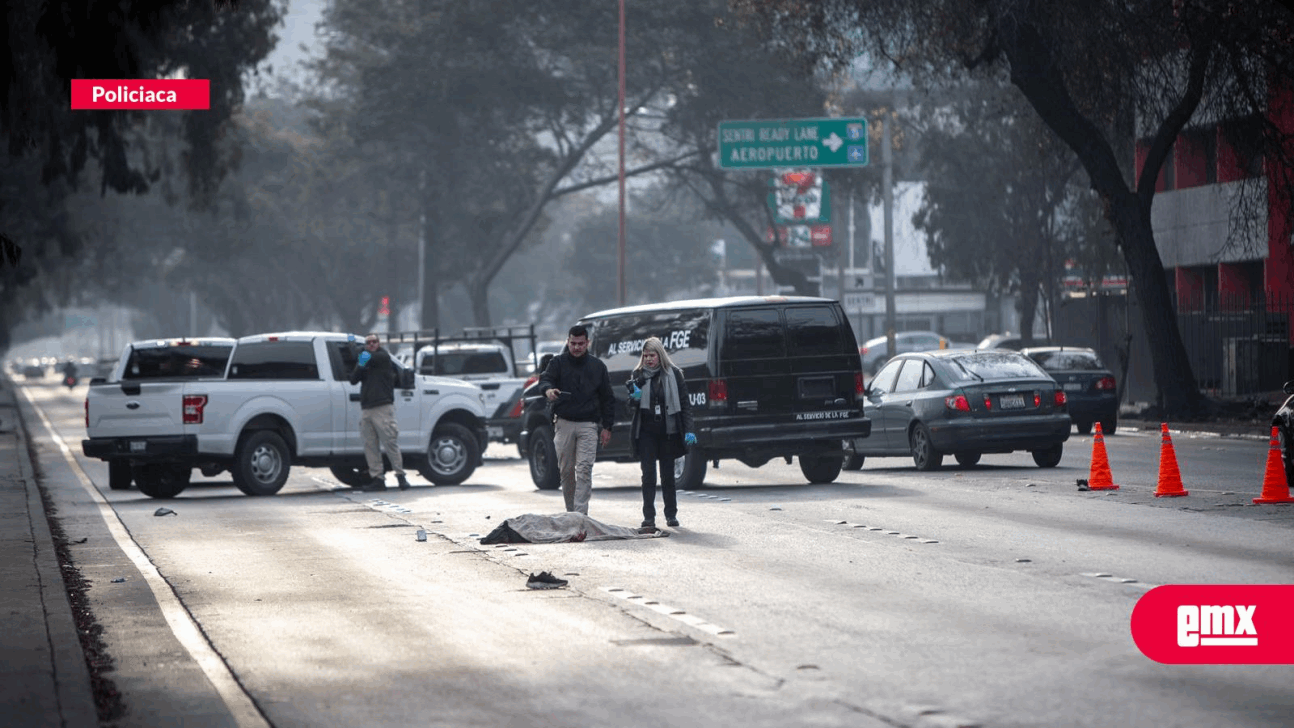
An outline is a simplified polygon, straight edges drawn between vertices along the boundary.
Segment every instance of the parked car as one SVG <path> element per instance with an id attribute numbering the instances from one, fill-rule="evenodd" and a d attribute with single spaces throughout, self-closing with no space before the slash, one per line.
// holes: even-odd
<path id="1" fill-rule="evenodd" d="M 937 350 L 953 348 L 949 339 L 935 332 L 929 331 L 905 331 L 896 333 L 896 353 Z M 893 356 L 888 350 L 887 336 L 880 336 L 866 341 L 859 349 L 864 371 L 874 375 L 885 362 Z"/>
<path id="2" fill-rule="evenodd" d="M 1089 348 L 1067 347 L 1032 347 L 1020 351 L 1037 363 L 1060 384 L 1067 397 L 1070 416 L 1081 435 L 1090 433 L 1094 422 L 1100 422 L 1104 436 L 1116 432 L 1119 405 L 1115 376 L 1104 365 L 1095 351 Z"/>
<path id="3" fill-rule="evenodd" d="M 1018 334 L 1003 333 L 1005 334 L 992 334 L 984 338 L 975 345 L 975 349 L 1002 349 L 1014 351 L 1018 351 L 1025 347 L 1024 338 Z M 1032 345 L 1036 347 L 1047 346 L 1051 344 L 1044 338 L 1032 340 Z"/>
<path id="4" fill-rule="evenodd" d="M 685 373 L 698 442 L 674 463 L 678 488 L 688 491 L 703 484 L 708 462 L 732 459 L 757 468 L 775 458 L 797 458 L 803 475 L 811 483 L 830 483 L 838 477 L 842 466 L 842 441 L 868 437 L 872 424 L 863 411 L 863 380 L 856 340 L 839 302 L 815 297 L 781 296 L 741 296 L 644 305 L 597 312 L 580 319 L 590 331 L 590 352 L 606 362 L 617 401 L 611 441 L 596 452 L 598 461 L 636 462 L 630 451 L 629 433 L 632 414 L 624 384 L 639 360 L 644 339 L 659 336 L 673 360 Z M 528 454 L 533 482 L 541 489 L 558 488 L 551 419 L 536 382 L 527 390 L 521 449 Z"/>
<path id="5" fill-rule="evenodd" d="M 977 464 L 983 454 L 1029 451 L 1038 467 L 1053 468 L 1060 462 L 1071 427 L 1065 391 L 1031 359 L 1012 351 L 937 351 L 901 354 L 883 365 L 865 392 L 873 425 L 871 436 L 850 442 L 846 458 L 861 468 L 864 458 L 882 456 L 911 456 L 918 470 L 934 470 L 940 467 L 945 455 L 952 455 L 963 468 Z"/>
<path id="6" fill-rule="evenodd" d="M 1274 415 L 1270 425 L 1278 427 L 1278 441 L 1280 445 L 1287 484 L 1294 486 L 1294 379 L 1284 384 L 1283 391 L 1288 397 Z"/>

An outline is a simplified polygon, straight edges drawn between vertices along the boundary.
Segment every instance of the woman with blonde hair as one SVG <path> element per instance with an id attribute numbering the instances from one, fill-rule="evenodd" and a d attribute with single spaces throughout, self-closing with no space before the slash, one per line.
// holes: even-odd
<path id="1" fill-rule="evenodd" d="M 644 342 L 640 360 L 626 385 L 633 413 L 630 435 L 632 452 L 639 459 L 642 475 L 643 513 L 643 528 L 655 528 L 655 495 L 659 468 L 665 518 L 668 526 L 678 527 L 674 461 L 686 454 L 686 447 L 695 444 L 696 438 L 693 432 L 693 419 L 684 374 L 671 360 L 659 338 L 651 337 Z"/>

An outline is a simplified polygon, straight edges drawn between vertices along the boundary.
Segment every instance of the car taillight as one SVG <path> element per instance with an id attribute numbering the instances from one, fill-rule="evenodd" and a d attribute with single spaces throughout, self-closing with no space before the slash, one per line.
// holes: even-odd
<path id="1" fill-rule="evenodd" d="M 862 372 L 855 372 L 855 395 L 860 397 L 864 395 L 865 391 L 864 377 Z"/>
<path id="2" fill-rule="evenodd" d="M 869 349 L 868 347 L 864 346 L 859 348 L 860 355 L 865 355 L 868 353 Z"/>
<path id="3" fill-rule="evenodd" d="M 208 400 L 207 395 L 183 395 L 182 402 L 183 424 L 203 424 L 203 410 Z"/>
<path id="4" fill-rule="evenodd" d="M 532 385 L 538 381 L 538 375 L 535 374 L 528 377 L 521 389 L 522 394 L 518 395 L 517 401 L 509 411 L 506 417 L 513 418 L 520 417 L 524 406 L 524 392 Z"/>
<path id="5" fill-rule="evenodd" d="M 713 379 L 708 382 L 707 394 L 708 398 L 707 402 L 709 406 L 725 406 L 728 398 L 726 380 L 720 379 Z"/>
<path id="6" fill-rule="evenodd" d="M 949 396 L 945 398 L 945 404 L 948 409 L 956 411 L 970 412 L 970 407 L 969 402 L 965 396 L 960 395 Z M 986 395 L 986 405 L 988 401 L 988 397 Z"/>
<path id="7" fill-rule="evenodd" d="M 1097 381 L 1094 386 L 1096 390 L 1108 390 L 1112 391 L 1116 389 L 1116 384 L 1115 379 L 1111 376 L 1106 376 Z"/>
<path id="8" fill-rule="evenodd" d="M 1054 404 L 1059 407 L 1066 405 L 1067 401 L 1067 397 L 1064 391 L 1060 390 L 1054 390 Z"/>
<path id="9" fill-rule="evenodd" d="M 1034 407 L 1037 408 L 1041 406 L 1041 402 L 1042 400 L 1040 391 L 1034 391 Z"/>

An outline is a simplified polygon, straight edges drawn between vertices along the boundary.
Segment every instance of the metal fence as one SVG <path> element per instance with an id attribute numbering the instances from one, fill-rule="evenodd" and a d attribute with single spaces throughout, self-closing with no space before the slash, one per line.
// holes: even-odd
<path id="1" fill-rule="evenodd" d="M 1291 374 L 1291 320 L 1294 316 L 1294 293 L 1268 291 L 1265 296 L 1214 295 L 1191 300 L 1175 301 L 1179 326 L 1188 357 L 1200 388 L 1208 394 L 1224 396 L 1242 396 L 1280 390 Z"/>

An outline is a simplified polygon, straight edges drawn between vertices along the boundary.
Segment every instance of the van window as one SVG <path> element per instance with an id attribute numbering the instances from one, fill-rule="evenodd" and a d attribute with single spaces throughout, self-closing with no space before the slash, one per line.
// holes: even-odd
<path id="1" fill-rule="evenodd" d="M 610 317 L 589 322 L 591 343 L 590 351 L 607 365 L 609 372 L 620 373 L 631 371 L 639 363 L 643 342 L 652 335 L 660 338 L 673 363 L 691 376 L 707 376 L 710 311 L 705 309 L 686 309 Z M 613 385 L 619 384 L 613 376 Z"/>
<path id="2" fill-rule="evenodd" d="M 785 311 L 787 333 L 792 353 L 797 356 L 812 356 L 837 355 L 847 350 L 842 335 L 842 328 L 832 307 L 828 306 L 804 306 L 802 307 L 788 307 Z"/>
<path id="3" fill-rule="evenodd" d="M 313 346 L 309 341 L 250 342 L 237 347 L 230 366 L 229 379 L 276 379 L 301 380 L 320 379 Z"/>
<path id="4" fill-rule="evenodd" d="M 229 345 L 187 345 L 137 348 L 132 350 L 122 376 L 123 380 L 222 376 L 233 346 Z"/>
<path id="5" fill-rule="evenodd" d="M 726 320 L 725 335 L 721 355 L 725 361 L 765 358 L 781 358 L 786 356 L 786 343 L 780 314 L 777 308 L 766 309 L 743 309 L 730 311 Z"/>

